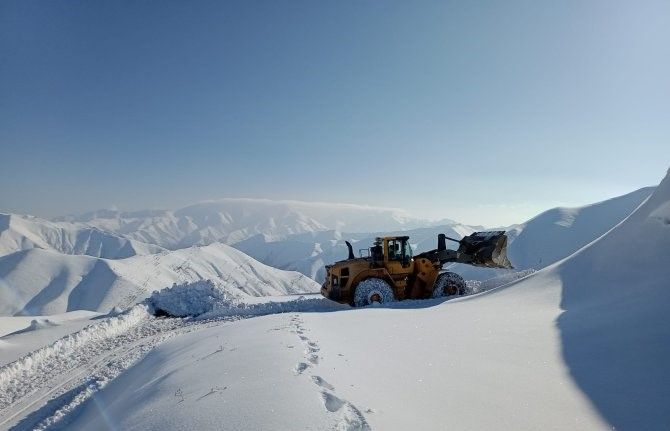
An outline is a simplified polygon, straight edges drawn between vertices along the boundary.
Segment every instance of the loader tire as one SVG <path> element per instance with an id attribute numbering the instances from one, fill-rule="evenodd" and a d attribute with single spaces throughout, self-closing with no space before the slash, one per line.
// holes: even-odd
<path id="1" fill-rule="evenodd" d="M 357 307 L 362 307 L 370 305 L 374 303 L 385 304 L 395 301 L 395 296 L 392 288 L 385 280 L 378 278 L 369 278 L 360 282 L 356 287 L 354 295 L 353 305 Z"/>
<path id="2" fill-rule="evenodd" d="M 458 274 L 451 272 L 446 272 L 439 275 L 435 283 L 432 296 L 434 298 L 457 295 L 462 295 L 466 293 L 466 284 L 464 279 Z"/>

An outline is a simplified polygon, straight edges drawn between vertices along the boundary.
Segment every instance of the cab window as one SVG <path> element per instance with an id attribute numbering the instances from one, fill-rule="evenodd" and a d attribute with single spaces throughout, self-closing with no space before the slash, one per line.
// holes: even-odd
<path id="1" fill-rule="evenodd" d="M 402 260 L 402 245 L 400 240 L 394 240 L 388 240 L 388 260 Z"/>
<path id="2" fill-rule="evenodd" d="M 405 240 L 404 242 L 403 240 L 402 248 L 404 259 L 408 261 L 411 260 L 412 256 L 412 249 L 410 244 L 409 241 Z"/>

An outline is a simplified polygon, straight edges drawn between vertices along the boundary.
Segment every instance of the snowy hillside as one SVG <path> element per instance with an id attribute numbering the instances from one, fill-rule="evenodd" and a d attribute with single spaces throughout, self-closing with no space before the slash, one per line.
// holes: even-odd
<path id="1" fill-rule="evenodd" d="M 67 254 L 86 255 L 111 259 L 116 259 L 128 257 L 140 254 L 149 254 L 158 252 L 163 249 L 158 246 L 131 240 L 109 232 L 105 232 L 93 227 L 79 226 L 65 222 L 53 222 L 35 217 L 0 213 L 0 257 L 18 251 L 36 248 L 55 251 Z"/>
<path id="2" fill-rule="evenodd" d="M 186 334 L 163 343 L 62 422 L 70 429 L 200 429 L 221 427 L 221 420 L 232 429 L 384 429 L 517 429 L 630 429 L 663 430 L 670 421 L 670 318 L 667 311 L 670 306 L 670 172 L 651 197 L 623 222 L 596 241 L 567 258 L 509 286 L 483 294 L 445 302 L 441 300 L 409 301 L 386 308 L 311 311 L 276 315 L 217 326 Z"/>
<path id="3" fill-rule="evenodd" d="M 647 198 L 653 193 L 654 187 L 646 187 L 625 195 L 583 207 L 569 208 L 555 208 L 544 212 L 523 224 L 515 227 L 510 230 L 509 234 L 513 241 L 508 254 L 517 267 L 524 268 L 543 268 L 565 257 L 599 237 L 621 221 L 630 214 Z"/>
<path id="4" fill-rule="evenodd" d="M 356 232 L 367 232 L 381 230 L 409 229 L 430 224 L 430 222 L 412 218 L 400 210 L 346 204 L 312 203 L 296 201 L 277 201 L 258 199 L 222 199 L 195 204 L 173 211 L 152 211 L 124 212 L 107 210 L 62 218 L 82 226 L 91 226 L 135 240 L 172 249 L 184 248 L 193 245 L 203 245 L 218 241 L 233 244 L 259 234 L 277 240 L 293 234 L 308 233 L 329 230 Z"/>
<path id="5" fill-rule="evenodd" d="M 646 187 L 624 195 L 586 206 L 569 208 L 561 207 L 548 210 L 522 224 L 506 228 L 508 237 L 508 255 L 516 270 L 541 269 L 573 253 L 601 236 L 629 215 L 654 192 L 654 187 Z M 450 269 L 463 275 L 466 279 L 483 280 L 504 274 L 510 270 L 478 268 L 465 265 L 455 264 Z"/>
<path id="6" fill-rule="evenodd" d="M 154 290 L 163 288 L 172 284 L 203 279 L 210 279 L 233 296 L 256 296 L 311 292 L 318 291 L 319 285 L 301 274 L 288 272 L 269 267 L 222 243 L 202 247 L 196 247 L 151 255 L 112 260 L 83 256 L 66 255 L 49 250 L 33 249 L 22 251 L 0 258 L 0 315 L 24 314 L 29 315 L 55 314 L 80 309 L 106 311 L 116 306 L 127 307 L 145 298 Z"/>

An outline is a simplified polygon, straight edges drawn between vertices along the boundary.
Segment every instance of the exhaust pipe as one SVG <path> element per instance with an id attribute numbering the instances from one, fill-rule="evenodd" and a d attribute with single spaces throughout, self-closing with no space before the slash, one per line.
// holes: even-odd
<path id="1" fill-rule="evenodd" d="M 354 256 L 353 248 L 350 242 L 349 241 L 345 241 L 346 244 L 348 249 L 348 260 L 353 259 L 355 259 L 355 254 Z"/>

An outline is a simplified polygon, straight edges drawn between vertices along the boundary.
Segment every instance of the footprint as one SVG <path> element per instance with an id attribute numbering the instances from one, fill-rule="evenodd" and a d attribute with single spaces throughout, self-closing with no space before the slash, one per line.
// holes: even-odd
<path id="1" fill-rule="evenodd" d="M 301 341 L 306 342 L 308 341 L 308 338 L 302 335 L 299 336 L 299 337 Z"/>
<path id="2" fill-rule="evenodd" d="M 321 393 L 325 408 L 330 412 L 336 412 L 340 410 L 344 406 L 345 402 L 331 393 L 324 391 Z"/>
<path id="3" fill-rule="evenodd" d="M 301 362 L 296 365 L 294 370 L 297 375 L 302 374 L 310 365 L 306 363 L 302 362 Z"/>
<path id="4" fill-rule="evenodd" d="M 319 376 L 312 376 L 312 381 L 313 379 L 314 383 L 323 388 L 330 390 L 334 390 L 334 387 L 322 378 Z"/>
<path id="5" fill-rule="evenodd" d="M 315 365 L 319 363 L 319 359 L 318 355 L 314 354 L 311 354 L 308 359 L 310 363 L 314 364 Z"/>
<path id="6" fill-rule="evenodd" d="M 372 429 L 361 412 L 354 406 L 347 402 L 340 418 L 337 424 L 336 429 L 339 431 L 368 431 Z"/>

